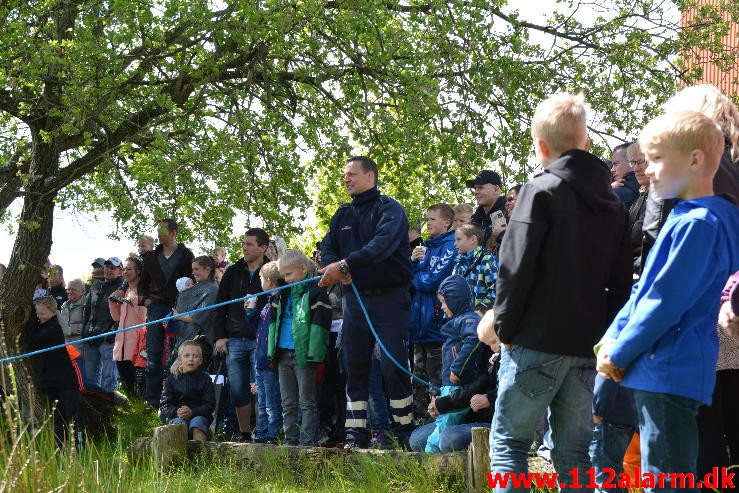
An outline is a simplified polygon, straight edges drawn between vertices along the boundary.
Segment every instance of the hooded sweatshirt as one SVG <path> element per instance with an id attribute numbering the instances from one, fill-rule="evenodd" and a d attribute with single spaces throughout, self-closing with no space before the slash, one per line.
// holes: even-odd
<path id="1" fill-rule="evenodd" d="M 711 404 L 718 350 L 718 338 L 715 328 L 719 311 L 722 290 L 727 279 L 739 269 L 739 208 L 731 201 L 716 195 L 678 202 L 669 216 L 647 260 L 643 273 L 630 298 L 610 326 L 603 340 L 616 339 L 609 352 L 611 360 L 618 367 L 626 370 L 622 385 L 633 389 L 687 397 L 707 404 Z"/>
<path id="2" fill-rule="evenodd" d="M 481 360 L 485 349 L 477 336 L 477 326 L 480 321 L 480 316 L 475 312 L 472 303 L 472 295 L 469 285 L 463 277 L 454 275 L 447 278 L 440 284 L 438 293 L 444 297 L 445 303 L 454 316 L 447 323 L 442 326 L 441 331 L 445 339 L 442 348 L 442 385 L 464 385 L 470 383 L 478 376 L 482 369 Z M 450 372 L 461 378 L 459 384 L 452 384 L 450 380 Z"/>
<path id="3" fill-rule="evenodd" d="M 609 170 L 600 159 L 585 151 L 572 150 L 565 153 L 531 181 L 522 187 L 500 250 L 500 268 L 496 288 L 496 328 L 501 341 L 549 353 L 593 358 L 593 346 L 601 337 L 614 315 L 627 299 L 632 282 L 631 252 L 627 213 L 611 189 Z"/>

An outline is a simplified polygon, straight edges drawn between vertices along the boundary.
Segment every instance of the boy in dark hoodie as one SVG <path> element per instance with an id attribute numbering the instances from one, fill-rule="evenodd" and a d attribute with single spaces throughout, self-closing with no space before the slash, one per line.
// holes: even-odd
<path id="1" fill-rule="evenodd" d="M 477 338 L 477 327 L 481 317 L 473 310 L 471 290 L 466 280 L 460 276 L 450 276 L 440 284 L 437 296 L 443 311 L 450 320 L 442 326 L 441 332 L 445 339 L 442 348 L 441 397 L 446 396 L 460 387 L 473 381 L 481 371 L 481 361 L 485 347 Z M 441 433 L 449 426 L 460 423 L 469 411 L 468 407 L 439 415 L 433 400 L 429 407 L 429 414 L 437 416 L 435 429 L 428 438 L 425 448 L 425 452 L 440 452 L 439 442 Z"/>
<path id="2" fill-rule="evenodd" d="M 718 337 L 715 329 L 722 289 L 729 276 L 739 268 L 739 209 L 732 200 L 713 195 L 713 179 L 724 149 L 724 136 L 717 124 L 703 113 L 680 111 L 663 115 L 651 121 L 640 134 L 639 142 L 649 163 L 646 171 L 656 195 L 664 199 L 680 199 L 669 216 L 646 261 L 643 272 L 628 301 L 618 314 L 598 346 L 598 370 L 604 377 L 612 379 L 633 390 L 639 421 L 643 471 L 657 476 L 662 473 L 695 473 L 698 450 L 698 431 L 695 417 L 700 406 L 711 403 L 716 374 L 715 370 L 718 353 Z M 665 490 L 686 486 L 672 477 Z"/>
<path id="3" fill-rule="evenodd" d="M 56 439 L 59 446 L 65 440 L 67 427 L 79 414 L 79 392 L 78 385 L 70 357 L 66 349 L 61 348 L 32 357 L 32 362 L 34 370 L 34 383 L 38 390 L 47 398 L 50 403 L 55 403 L 54 418 L 54 431 Z M 34 304 L 37 320 L 29 322 L 25 340 L 27 351 L 35 351 L 65 343 L 64 335 L 57 317 L 57 302 L 51 295 L 34 300 Z"/>
<path id="4" fill-rule="evenodd" d="M 496 285 L 495 328 L 502 344 L 499 386 L 491 435 L 492 471 L 522 473 L 528 472 L 527 456 L 541 417 L 549 408 L 554 441 L 552 460 L 561 482 L 572 483 L 573 469 L 583 478 L 591 467 L 588 452 L 592 436 L 592 408 L 595 368 L 592 347 L 603 334 L 613 315 L 627 298 L 631 285 L 631 253 L 626 212 L 611 189 L 609 170 L 601 160 L 589 153 L 585 104 L 582 96 L 558 94 L 539 104 L 532 120 L 532 135 L 535 151 L 545 171 L 521 188 L 499 255 L 501 267 Z M 495 491 L 508 491 L 514 487 L 510 484 Z"/>

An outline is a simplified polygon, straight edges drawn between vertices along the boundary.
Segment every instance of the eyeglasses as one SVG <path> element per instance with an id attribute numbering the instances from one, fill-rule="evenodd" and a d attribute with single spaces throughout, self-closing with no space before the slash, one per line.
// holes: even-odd
<path id="1" fill-rule="evenodd" d="M 632 168 L 634 168 L 638 166 L 645 166 L 647 162 L 646 159 L 643 159 L 639 160 L 632 160 L 628 161 L 629 166 Z"/>

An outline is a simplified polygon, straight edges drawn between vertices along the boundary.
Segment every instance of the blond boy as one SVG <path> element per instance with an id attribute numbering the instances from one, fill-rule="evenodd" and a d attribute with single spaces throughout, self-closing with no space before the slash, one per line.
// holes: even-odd
<path id="1" fill-rule="evenodd" d="M 494 326 L 502 343 L 498 393 L 491 435 L 491 460 L 494 473 L 527 472 L 527 455 L 538 422 L 548 409 L 554 444 L 551 456 L 561 482 L 571 482 L 573 468 L 583 477 L 591 466 L 587 451 L 592 437 L 591 414 L 595 368 L 592 347 L 601 337 L 616 310 L 627 298 L 631 282 L 631 260 L 625 212 L 611 190 L 609 170 L 601 160 L 589 153 L 584 98 L 580 95 L 558 94 L 540 103 L 533 117 L 531 131 L 536 155 L 545 170 L 521 189 L 500 249 L 500 271 L 497 279 L 494 312 Z M 510 482 L 507 487 L 497 487 L 496 491 L 512 490 Z M 485 335 L 483 326 L 483 340 L 493 340 Z"/>
<path id="2" fill-rule="evenodd" d="M 599 345 L 598 370 L 604 377 L 613 379 L 634 390 L 641 438 L 642 463 L 650 473 L 671 472 L 696 473 L 698 435 L 695 416 L 701 404 L 710 404 L 714 385 L 718 343 L 715 328 L 722 288 L 730 275 L 739 269 L 739 211 L 732 200 L 713 195 L 713 179 L 724 149 L 724 138 L 720 129 L 709 117 L 697 112 L 672 112 L 654 119 L 642 131 L 639 142 L 648 162 L 646 173 L 657 196 L 666 199 L 680 199 L 669 216 L 648 258 L 641 278 Z M 675 483 L 664 486 L 673 490 L 682 485 Z"/>

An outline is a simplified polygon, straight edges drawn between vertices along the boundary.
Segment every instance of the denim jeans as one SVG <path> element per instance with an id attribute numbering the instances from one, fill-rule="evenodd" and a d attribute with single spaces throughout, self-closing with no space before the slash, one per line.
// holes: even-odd
<path id="1" fill-rule="evenodd" d="M 117 366 L 113 360 L 113 343 L 102 342 L 99 340 L 94 340 L 85 343 L 85 350 L 84 355 L 86 374 L 86 385 L 88 382 L 93 386 L 97 386 L 109 394 L 116 390 L 118 378 Z"/>
<path id="2" fill-rule="evenodd" d="M 236 407 L 241 407 L 251 404 L 252 398 L 250 383 L 254 381 L 254 368 L 256 345 L 256 340 L 242 337 L 229 337 L 227 344 L 227 364 L 231 403 Z"/>
<path id="3" fill-rule="evenodd" d="M 450 426 L 443 431 L 440 436 L 439 445 L 441 452 L 447 452 L 462 451 L 466 450 L 471 442 L 471 430 L 475 427 L 482 427 L 489 428 L 491 423 L 464 423 Z M 412 451 L 423 452 L 428 438 L 434 430 L 436 426 L 433 422 L 417 427 L 412 433 L 409 440 Z"/>
<path id="4" fill-rule="evenodd" d="M 595 373 L 595 358 L 552 354 L 514 345 L 509 349 L 502 346 L 498 393 L 490 438 L 491 468 L 494 472 L 528 472 L 527 456 L 542 415 L 549 406 L 553 445 L 551 453 L 553 465 L 564 483 L 571 483 L 569 471 L 575 468 L 579 469 L 580 478 L 586 477 L 586 470 L 590 468 L 589 445 L 592 438 L 592 407 Z M 496 489 L 496 491 L 528 491 L 510 486 Z"/>
<path id="5" fill-rule="evenodd" d="M 300 368 L 297 364 L 294 350 L 280 349 L 278 368 L 283 414 L 283 426 L 285 434 L 285 440 L 288 445 L 310 445 L 314 443 L 318 425 L 317 396 L 315 378 L 315 367 L 311 364 L 305 368 Z M 300 425 L 298 425 L 298 404 L 302 415 Z"/>
<path id="6" fill-rule="evenodd" d="M 390 427 L 390 416 L 387 395 L 385 391 L 381 366 L 381 359 L 380 348 L 376 345 L 372 358 L 369 385 L 368 418 L 368 423 L 371 430 L 388 430 Z"/>
<path id="7" fill-rule="evenodd" d="M 258 408 L 258 425 L 255 431 L 255 438 L 275 438 L 282 426 L 282 415 L 281 396 L 279 382 L 279 375 L 277 369 L 267 368 L 264 369 L 256 368 L 256 377 Z"/>
<path id="8" fill-rule="evenodd" d="M 209 434 L 209 428 L 208 419 L 203 416 L 194 416 L 190 420 L 186 420 L 179 418 L 173 418 L 167 421 L 167 424 L 173 424 L 184 423 L 188 425 L 188 428 L 190 435 L 195 427 L 207 435 Z"/>
<path id="9" fill-rule="evenodd" d="M 619 474 L 624 473 L 623 466 L 623 460 L 628 447 L 636 430 L 635 426 L 623 425 L 604 421 L 593 426 L 593 438 L 590 445 L 590 455 L 596 476 L 596 483 L 600 485 L 606 480 L 617 485 Z M 622 493 L 626 492 L 625 488 L 605 489 L 600 488 L 595 491 L 614 491 Z M 617 476 L 602 473 L 605 468 L 613 470 Z"/>
<path id="10" fill-rule="evenodd" d="M 163 358 L 165 334 L 164 329 L 161 323 L 153 324 L 148 322 L 161 319 L 166 316 L 169 311 L 169 307 L 162 303 L 156 302 L 152 302 L 147 308 L 147 320 L 146 345 L 147 360 L 146 367 L 146 402 L 158 409 L 160 401 L 164 375 L 162 362 Z"/>
<path id="11" fill-rule="evenodd" d="M 673 395 L 634 390 L 634 395 L 639 421 L 640 441 L 642 472 L 650 472 L 656 476 L 660 473 L 695 473 L 697 468 L 698 442 L 698 434 L 696 416 L 701 403 L 690 398 Z M 663 489 L 659 489 L 660 493 L 679 490 L 667 483 Z M 679 488 L 680 491 L 693 491 L 687 488 Z"/>

